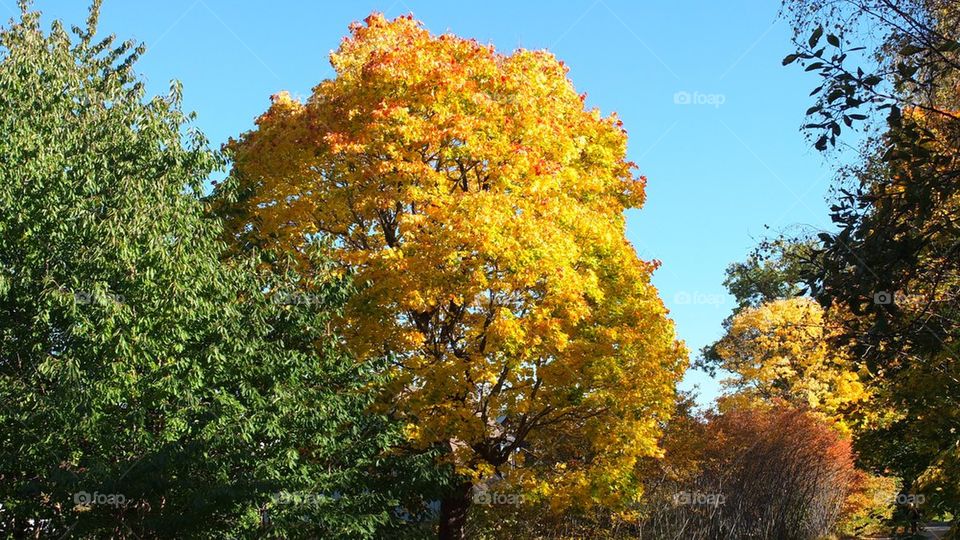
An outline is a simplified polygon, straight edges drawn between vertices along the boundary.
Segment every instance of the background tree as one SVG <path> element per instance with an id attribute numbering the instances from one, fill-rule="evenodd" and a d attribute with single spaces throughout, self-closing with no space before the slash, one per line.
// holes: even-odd
<path id="1" fill-rule="evenodd" d="M 205 216 L 201 184 L 221 162 L 180 109 L 180 88 L 148 101 L 132 67 L 143 49 L 130 42 L 115 46 L 113 38 L 94 39 L 99 3 L 94 3 L 87 25 L 72 36 L 56 21 L 48 34 L 39 29 L 39 15 L 23 7 L 22 19 L 0 32 L 0 232 L 0 533 L 5 536 L 154 537 L 366 537 L 391 524 L 407 476 L 374 485 L 384 451 L 402 434 L 379 416 L 364 414 L 371 395 L 362 389 L 381 381 L 371 365 L 355 361 L 340 350 L 328 324 L 350 292 L 343 280 L 314 280 L 297 272 L 260 272 L 253 257 L 238 257 L 225 265 L 220 223 Z M 310 283 L 311 302 L 276 302 L 276 295 Z"/>
<path id="2" fill-rule="evenodd" d="M 807 412 L 772 403 L 758 407 L 740 409 L 726 413 L 710 423 L 712 446 L 718 450 L 707 470 L 703 491 L 724 493 L 724 503 L 718 506 L 712 520 L 716 525 L 716 537 L 739 537 L 812 539 L 821 538 L 830 533 L 842 516 L 845 501 L 853 489 L 856 476 L 849 440 L 842 437 L 833 427 Z"/>
<path id="3" fill-rule="evenodd" d="M 817 264 L 815 259 L 817 243 L 811 240 L 805 241 L 787 237 L 781 237 L 770 241 L 763 241 L 745 261 L 731 264 L 727 269 L 724 285 L 737 303 L 734 314 L 746 308 L 755 308 L 767 302 L 788 299 L 800 296 L 807 292 L 805 278 L 808 274 L 808 268 Z"/>
<path id="4" fill-rule="evenodd" d="M 799 297 L 768 302 L 757 307 L 745 309 L 733 317 L 726 334 L 713 347 L 721 361 L 719 367 L 734 374 L 725 384 L 740 396 L 765 400 L 779 399 L 820 412 L 843 424 L 844 419 L 852 418 L 857 405 L 869 398 L 869 394 L 846 351 L 835 347 L 835 333 L 839 331 L 838 323 L 828 319 L 822 307 L 810 298 Z"/>
<path id="5" fill-rule="evenodd" d="M 626 136 L 618 120 L 586 109 L 566 75 L 566 68 L 549 53 L 520 50 L 507 57 L 482 44 L 450 35 L 433 36 L 408 16 L 389 21 L 376 14 L 355 25 L 330 60 L 337 75 L 320 83 L 305 104 L 279 93 L 253 130 L 231 145 L 239 203 L 221 207 L 238 249 L 270 245 L 298 254 L 317 244 L 361 285 L 342 317 L 350 348 L 360 359 L 389 354 L 393 360 L 393 383 L 385 400 L 405 423 L 414 448 L 444 447 L 464 480 L 442 503 L 441 535 L 460 536 L 474 484 L 496 478 L 500 489 L 521 489 L 530 500 L 549 498 L 554 509 L 638 494 L 632 472 L 638 458 L 657 454 L 658 423 L 671 413 L 675 384 L 684 370 L 684 352 L 649 277 L 656 264 L 640 261 L 624 237 L 624 210 L 642 204 L 644 179 L 634 177 L 625 158 Z"/>
<path id="6" fill-rule="evenodd" d="M 957 112 L 960 59 L 960 12 L 955 2 L 939 0 L 850 0 L 841 2 L 798 0 L 785 3 L 795 16 L 798 50 L 783 62 L 799 62 L 822 78 L 807 128 L 817 137 L 817 148 L 825 149 L 844 130 L 862 119 L 868 128 L 859 163 L 841 169 L 831 216 L 839 231 L 820 234 L 822 264 L 806 278 L 823 306 L 840 305 L 851 314 L 840 337 L 866 372 L 876 392 L 871 404 L 885 418 L 857 437 L 862 462 L 876 470 L 892 469 L 904 479 L 905 487 L 924 484 L 928 510 L 960 512 L 960 471 L 956 467 L 960 437 L 957 397 L 960 393 L 960 363 L 957 356 L 958 320 L 958 198 L 960 117 Z"/>
<path id="7" fill-rule="evenodd" d="M 799 297 L 809 292 L 805 280 L 817 266 L 818 242 L 810 239 L 782 236 L 776 239 L 762 241 L 745 261 L 732 263 L 728 266 L 723 284 L 736 303 L 732 313 L 722 322 L 725 333 L 730 333 L 734 318 L 744 310 L 758 308 L 767 303 Z M 696 367 L 715 376 L 726 360 L 718 354 L 716 342 L 703 348 L 700 355 L 696 360 Z"/>

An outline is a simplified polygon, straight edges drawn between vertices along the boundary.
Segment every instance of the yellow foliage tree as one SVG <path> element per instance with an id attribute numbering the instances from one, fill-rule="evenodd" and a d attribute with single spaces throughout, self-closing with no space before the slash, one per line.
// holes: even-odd
<path id="1" fill-rule="evenodd" d="M 471 486 L 494 477 L 531 498 L 548 497 L 556 509 L 638 495 L 632 473 L 638 458 L 657 454 L 658 426 L 672 411 L 676 384 L 686 367 L 686 353 L 649 278 L 658 263 L 641 261 L 625 238 L 625 209 L 642 206 L 645 181 L 625 158 L 627 137 L 618 118 L 587 109 L 569 80 L 564 65 L 547 52 L 519 50 L 506 56 L 483 44 L 449 35 L 432 35 L 409 16 L 389 21 L 376 13 L 354 26 L 330 59 L 337 76 L 320 83 L 304 103 L 281 92 L 253 130 L 231 144 L 237 201 L 220 209 L 237 245 L 269 245 L 302 254 L 318 245 L 341 270 L 352 274 L 360 290 L 346 308 L 342 329 L 352 352 L 360 358 L 383 355 L 394 358 L 395 378 L 384 399 L 407 424 L 410 441 L 419 448 L 443 445 L 465 481 L 441 510 L 448 527 L 461 528 Z"/>
<path id="2" fill-rule="evenodd" d="M 868 390 L 863 384 L 846 351 L 838 348 L 832 342 L 831 338 L 840 328 L 833 325 L 822 307 L 811 298 L 797 297 L 770 301 L 737 313 L 730 322 L 726 334 L 715 346 L 715 352 L 721 360 L 720 367 L 733 373 L 733 377 L 725 381 L 725 385 L 736 390 L 735 397 L 727 397 L 727 405 L 731 406 L 744 399 L 760 398 L 769 400 L 777 398 L 817 411 L 842 422 L 852 407 L 868 398 Z"/>

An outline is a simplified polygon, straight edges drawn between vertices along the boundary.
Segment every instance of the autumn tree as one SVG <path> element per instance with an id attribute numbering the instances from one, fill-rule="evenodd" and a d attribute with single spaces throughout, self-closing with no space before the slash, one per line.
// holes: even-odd
<path id="1" fill-rule="evenodd" d="M 718 537 L 820 539 L 833 530 L 842 514 L 847 496 L 851 493 L 856 476 L 849 439 L 843 437 L 830 424 L 807 412 L 773 402 L 768 404 L 731 411 L 713 420 L 710 425 L 710 433 L 716 453 L 707 467 L 707 478 L 713 481 L 713 489 L 726 495 L 716 518 Z"/>
<path id="2" fill-rule="evenodd" d="M 663 454 L 639 459 L 634 472 L 642 482 L 643 498 L 630 505 L 599 505 L 588 508 L 573 508 L 561 513 L 549 512 L 549 501 L 540 501 L 517 508 L 506 505 L 478 505 L 473 508 L 468 528 L 468 538 L 667 538 L 672 536 L 695 539 L 698 533 L 707 533 L 705 529 L 693 533 L 693 524 L 699 521 L 695 507 L 678 507 L 674 503 L 674 496 L 684 490 L 693 490 L 702 477 L 706 463 L 717 453 L 717 443 L 708 436 L 708 419 L 697 408 L 695 393 L 680 391 L 677 397 L 673 414 L 661 426 L 660 446 Z"/>
<path id="3" fill-rule="evenodd" d="M 869 390 L 862 380 L 850 351 L 839 342 L 845 330 L 842 309 L 826 309 L 804 293 L 810 289 L 805 280 L 820 263 L 817 240 L 782 236 L 774 240 L 763 241 L 744 261 L 731 264 L 727 269 L 724 284 L 737 303 L 732 313 L 724 322 L 724 334 L 719 340 L 704 348 L 696 364 L 714 376 L 721 370 L 731 375 L 722 383 L 730 393 L 721 400 L 729 406 L 740 406 L 751 400 L 780 400 L 825 414 L 846 428 L 848 423 L 856 421 L 856 411 L 869 397 Z"/>
<path id="4" fill-rule="evenodd" d="M 809 268 L 816 264 L 817 241 L 782 235 L 778 238 L 762 241 L 744 261 L 731 263 L 726 269 L 723 284 L 736 303 L 731 313 L 722 323 L 725 334 L 729 334 L 737 316 L 745 310 L 756 309 L 768 303 L 799 297 L 808 291 L 805 281 L 810 272 Z M 696 367 L 714 376 L 726 361 L 717 350 L 718 341 L 704 347 L 695 361 Z"/>
<path id="5" fill-rule="evenodd" d="M 868 393 L 846 350 L 835 346 L 834 333 L 841 331 L 837 323 L 828 319 L 822 307 L 807 296 L 772 301 L 742 311 L 733 317 L 726 334 L 712 347 L 720 359 L 719 367 L 734 374 L 725 384 L 739 395 L 765 400 L 779 399 L 821 412 L 837 420 L 841 420 L 851 414 L 856 405 L 868 398 Z"/>
<path id="6" fill-rule="evenodd" d="M 234 188 L 243 197 L 219 209 L 229 222 L 229 235 L 236 248 L 271 247 L 297 254 L 317 245 L 358 283 L 359 292 L 347 305 L 341 322 L 350 350 L 360 359 L 390 357 L 392 382 L 382 402 L 407 424 L 409 444 L 416 449 L 443 447 L 462 479 L 441 504 L 441 536 L 456 537 L 462 530 L 473 486 L 496 478 L 498 489 L 520 489 L 529 500 L 549 498 L 555 509 L 638 495 L 632 469 L 638 458 L 657 454 L 658 422 L 671 413 L 675 384 L 685 368 L 685 355 L 650 278 L 657 263 L 640 261 L 624 236 L 624 210 L 642 205 L 645 181 L 625 158 L 627 138 L 618 119 L 587 108 L 567 77 L 567 69 L 548 52 L 519 50 L 507 56 L 486 45 L 447 34 L 434 36 L 409 16 L 389 21 L 377 13 L 354 25 L 331 59 L 336 77 L 322 81 L 304 103 L 285 93 L 276 94 L 254 130 L 230 144 Z"/>
<path id="7" fill-rule="evenodd" d="M 769 406 L 796 408 L 826 424 L 849 450 L 850 440 L 898 416 L 897 412 L 877 403 L 877 388 L 865 367 L 858 362 L 845 338 L 851 315 L 840 306 L 823 307 L 812 298 L 804 295 L 811 287 L 805 280 L 823 262 L 819 242 L 805 237 L 793 238 L 782 236 L 774 240 L 764 241 L 744 262 L 732 264 L 728 269 L 725 284 L 737 301 L 737 306 L 724 324 L 724 336 L 705 350 L 697 363 L 715 374 L 720 370 L 731 375 L 723 383 L 728 392 L 718 399 L 718 408 L 726 416 Z M 852 472 L 841 512 L 832 527 L 838 532 L 853 535 L 879 531 L 891 516 L 895 500 L 895 478 L 857 470 Z M 690 517 L 668 512 L 666 516 L 685 523 Z"/>

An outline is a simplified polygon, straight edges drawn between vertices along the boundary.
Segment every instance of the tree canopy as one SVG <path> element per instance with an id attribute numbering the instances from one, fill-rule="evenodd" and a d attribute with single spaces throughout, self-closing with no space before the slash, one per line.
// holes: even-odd
<path id="1" fill-rule="evenodd" d="M 277 246 L 297 254 L 314 244 L 357 280 L 358 292 L 347 304 L 342 321 L 351 351 L 359 358 L 390 354 L 396 375 L 385 400 L 407 425 L 411 442 L 422 449 L 442 444 L 470 485 L 497 476 L 503 485 L 522 486 L 529 497 L 549 496 L 556 508 L 632 495 L 631 469 L 637 458 L 657 454 L 658 422 L 670 414 L 674 385 L 683 372 L 685 355 L 649 276 L 657 265 L 639 260 L 624 236 L 624 210 L 642 205 L 645 185 L 625 157 L 626 134 L 617 119 L 586 108 L 566 76 L 566 67 L 547 52 L 520 50 L 507 56 L 479 43 L 449 35 L 432 35 L 409 16 L 390 21 L 376 14 L 355 25 L 330 59 L 337 76 L 321 82 L 305 103 L 280 92 L 252 131 L 230 144 L 238 202 L 220 209 L 238 246 Z"/>
<path id="2" fill-rule="evenodd" d="M 222 162 L 180 109 L 180 86 L 173 84 L 170 94 L 145 101 L 143 87 L 132 67 L 143 49 L 131 42 L 94 39 L 99 5 L 94 4 L 87 26 L 67 33 L 58 22 L 47 34 L 39 26 L 39 14 L 24 9 L 22 19 L 0 33 L 0 235 L 0 530 L 4 536 L 159 537 L 314 536 L 367 537 L 394 522 L 398 500 L 389 484 L 372 489 L 386 449 L 403 435 L 380 416 L 364 413 L 371 396 L 366 388 L 380 379 L 372 364 L 355 362 L 341 348 L 329 324 L 351 291 L 347 280 L 316 280 L 292 271 L 264 272 L 252 255 L 227 259 L 219 221 L 210 217 L 200 196 L 203 182 Z M 312 303 L 275 302 L 274 292 L 301 288 L 310 282 Z"/>

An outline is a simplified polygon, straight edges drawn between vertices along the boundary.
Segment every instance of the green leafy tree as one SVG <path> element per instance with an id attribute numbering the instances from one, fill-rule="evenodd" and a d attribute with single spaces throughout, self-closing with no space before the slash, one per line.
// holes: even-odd
<path id="1" fill-rule="evenodd" d="M 774 240 L 764 241 L 743 261 L 730 264 L 726 270 L 726 276 L 723 284 L 737 302 L 732 314 L 723 321 L 724 331 L 729 332 L 735 316 L 745 309 L 756 308 L 768 302 L 793 298 L 806 294 L 808 289 L 804 281 L 810 270 L 816 266 L 817 244 L 815 240 L 782 236 Z M 714 375 L 725 362 L 717 350 L 717 342 L 703 348 L 700 355 L 695 361 L 695 366 Z"/>
<path id="2" fill-rule="evenodd" d="M 342 353 L 328 321 L 351 292 L 344 280 L 307 281 L 267 253 L 226 260 L 219 221 L 209 218 L 201 194 L 204 180 L 223 163 L 181 110 L 179 85 L 172 85 L 170 95 L 147 100 L 132 66 L 143 49 L 130 42 L 94 39 L 98 10 L 96 1 L 86 26 L 67 33 L 58 21 L 45 33 L 24 2 L 21 19 L 0 33 L 0 294 L 0 536 L 159 537 L 370 537 L 386 527 L 400 527 L 423 516 L 423 501 L 407 496 L 417 463 L 396 461 L 386 452 L 401 434 L 382 418 L 365 412 L 371 399 L 366 389 L 379 384 L 376 366 L 357 362 Z"/>

